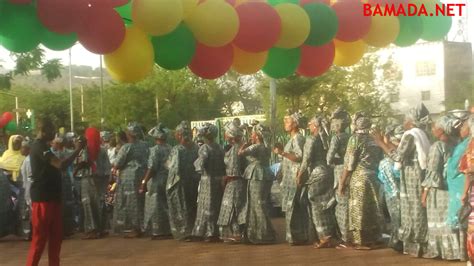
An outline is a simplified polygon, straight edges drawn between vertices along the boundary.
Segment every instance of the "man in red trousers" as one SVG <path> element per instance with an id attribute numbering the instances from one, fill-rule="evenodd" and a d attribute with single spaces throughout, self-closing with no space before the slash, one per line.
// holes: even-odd
<path id="1" fill-rule="evenodd" d="M 42 119 L 39 124 L 39 130 L 38 137 L 31 146 L 31 151 L 30 155 L 32 174 L 32 182 L 30 191 L 32 204 L 31 220 L 32 226 L 32 239 L 27 262 L 27 266 L 34 265 L 38 265 L 47 241 L 49 246 L 49 265 L 55 266 L 60 264 L 60 253 L 63 234 L 62 229 L 61 196 L 61 169 L 65 168 L 71 164 L 85 145 L 83 142 L 78 142 L 73 153 L 70 157 L 63 160 L 58 159 L 50 150 L 50 142 L 55 138 L 55 128 L 52 122 L 48 119 Z"/>

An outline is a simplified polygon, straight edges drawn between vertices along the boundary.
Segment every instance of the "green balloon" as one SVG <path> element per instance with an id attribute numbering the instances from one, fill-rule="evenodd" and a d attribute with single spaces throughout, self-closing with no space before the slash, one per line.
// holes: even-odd
<path id="1" fill-rule="evenodd" d="M 35 48 L 40 42 L 42 31 L 42 27 L 37 17 L 35 8 L 31 5 L 14 5 L 6 3 L 5 2 L 0 20 L 1 28 L 0 42 L 4 47 L 10 51 L 19 53 L 27 52 Z"/>
<path id="2" fill-rule="evenodd" d="M 196 42 L 192 33 L 185 23 L 181 23 L 174 31 L 166 35 L 152 37 L 152 43 L 154 47 L 155 55 L 155 62 L 162 67 L 169 70 L 177 70 L 186 67 L 191 62 L 196 50 Z"/>
<path id="3" fill-rule="evenodd" d="M 306 44 L 312 46 L 320 46 L 328 43 L 336 36 L 338 29 L 338 18 L 334 10 L 325 4 L 319 3 L 311 3 L 303 6 L 308 15 L 310 19 L 310 26 L 311 24 L 310 33 L 305 43 Z"/>
<path id="4" fill-rule="evenodd" d="M 75 33 L 67 34 L 58 34 L 50 31 L 46 29 L 44 29 L 41 42 L 45 47 L 51 50 L 58 51 L 62 51 L 68 49 L 73 46 L 76 42 L 77 40 L 77 36 Z"/>
<path id="5" fill-rule="evenodd" d="M 6 131 L 11 132 L 16 132 L 17 128 L 17 126 L 15 122 L 14 121 L 10 121 L 4 128 Z"/>
<path id="6" fill-rule="evenodd" d="M 277 48 L 273 48 L 269 50 L 268 57 L 266 63 L 262 69 L 263 72 L 270 77 L 275 79 L 284 78 L 290 76 L 295 73 L 300 63 L 301 59 L 301 53 L 300 48 L 289 49 Z"/>
<path id="7" fill-rule="evenodd" d="M 286 3 L 298 4 L 299 6 L 299 0 L 268 0 L 268 4 L 273 5 L 271 6 L 275 6 L 279 4 Z"/>
<path id="8" fill-rule="evenodd" d="M 397 46 L 404 47 L 412 45 L 416 43 L 421 36 L 423 32 L 423 26 L 421 17 L 417 16 L 400 16 L 398 17 L 400 24 L 400 29 L 399 34 L 394 42 Z"/>
<path id="9" fill-rule="evenodd" d="M 128 25 L 132 24 L 132 1 L 127 1 L 129 2 L 125 5 L 115 8 L 115 9 L 119 14 L 122 18 L 125 24 Z"/>
<path id="10" fill-rule="evenodd" d="M 421 36 L 422 39 L 428 41 L 437 41 L 441 40 L 448 34 L 450 29 L 452 25 L 452 17 L 446 14 L 443 16 L 442 14 L 436 15 L 436 5 L 443 6 L 439 1 L 424 1 L 428 15 L 421 17 L 422 21 L 423 29 Z M 434 15 L 430 17 L 430 13 Z"/>

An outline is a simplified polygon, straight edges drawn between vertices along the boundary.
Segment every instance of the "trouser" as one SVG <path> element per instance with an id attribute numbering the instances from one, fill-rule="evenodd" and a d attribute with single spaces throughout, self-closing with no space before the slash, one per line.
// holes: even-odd
<path id="1" fill-rule="evenodd" d="M 48 249 L 49 265 L 52 266 L 60 265 L 60 253 L 63 234 L 62 229 L 62 207 L 60 202 L 32 202 L 31 220 L 32 226 L 32 239 L 28 256 L 27 266 L 34 266 L 38 265 L 42 254 L 47 242 L 48 242 Z"/>

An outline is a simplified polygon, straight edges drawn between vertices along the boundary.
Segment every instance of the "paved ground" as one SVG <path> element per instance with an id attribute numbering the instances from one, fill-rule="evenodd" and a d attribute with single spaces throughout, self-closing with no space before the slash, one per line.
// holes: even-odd
<path id="1" fill-rule="evenodd" d="M 98 240 L 92 240 L 86 241 L 75 238 L 63 242 L 62 259 L 62 265 L 167 265 L 275 265 L 349 265 L 353 266 L 362 265 L 448 265 L 453 266 L 466 265 L 466 263 L 411 258 L 397 253 L 389 249 L 385 249 L 369 251 L 353 251 L 330 249 L 316 250 L 310 246 L 296 247 L 291 247 L 283 242 L 283 219 L 275 219 L 274 224 L 279 233 L 279 244 L 264 246 L 194 243 L 185 243 L 172 240 L 160 241 L 152 241 L 146 238 L 131 240 L 114 237 Z M 24 265 L 29 243 L 10 238 L 0 240 L 0 265 Z M 47 265 L 47 257 L 46 255 L 40 265 Z"/>

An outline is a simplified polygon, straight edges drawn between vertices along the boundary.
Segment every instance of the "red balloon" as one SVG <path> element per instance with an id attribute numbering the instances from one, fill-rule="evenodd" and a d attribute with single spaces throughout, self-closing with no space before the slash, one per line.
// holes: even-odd
<path id="1" fill-rule="evenodd" d="M 330 0 L 301 0 L 300 3 L 301 6 L 311 3 L 323 3 L 328 5 L 330 4 Z"/>
<path id="2" fill-rule="evenodd" d="M 125 26 L 120 15 L 113 9 L 109 8 L 90 7 L 84 13 L 82 26 L 78 28 L 77 34 L 79 42 L 88 50 L 93 53 L 100 54 L 107 54 L 112 52 L 119 48 L 125 37 Z"/>
<path id="3" fill-rule="evenodd" d="M 408 0 L 368 0 L 368 3 L 372 5 L 380 4 L 382 5 L 389 4 L 394 4 L 398 6 L 400 4 L 407 4 L 408 2 Z"/>
<path id="4" fill-rule="evenodd" d="M 319 76 L 326 72 L 332 65 L 334 60 L 335 54 L 335 47 L 333 41 L 321 46 L 311 46 L 303 45 L 301 48 L 301 62 L 296 72 L 302 76 L 309 77 L 314 77 Z"/>
<path id="5" fill-rule="evenodd" d="M 4 128 L 2 127 L 7 126 L 5 125 L 9 123 L 8 122 L 4 120 L 4 119 L 0 117 L 0 128 Z"/>
<path id="6" fill-rule="evenodd" d="M 5 123 L 11 122 L 9 121 L 13 120 L 14 116 L 13 113 L 9 112 L 5 112 L 6 113 L 3 113 L 1 118 L 3 118 L 1 119 L 7 122 Z"/>
<path id="7" fill-rule="evenodd" d="M 88 3 L 84 0 L 37 0 L 37 10 L 38 18 L 46 28 L 53 32 L 61 34 L 66 34 L 74 32 L 77 30 L 77 26 L 81 24 L 81 14 L 83 14 L 83 10 L 88 8 Z"/>
<path id="8" fill-rule="evenodd" d="M 206 79 L 215 79 L 225 74 L 230 68 L 232 64 L 233 60 L 233 50 L 232 43 L 222 47 L 209 47 L 202 44 L 198 43 L 196 48 L 196 52 L 194 57 L 192 61 L 189 66 L 190 70 L 195 74 L 200 77 Z"/>
<path id="9" fill-rule="evenodd" d="M 240 24 L 239 32 L 234 40 L 235 45 L 244 51 L 256 53 L 268 50 L 278 41 L 281 31 L 281 18 L 274 8 L 268 4 L 263 2 L 247 2 L 237 6 L 236 11 L 239 16 Z"/>
<path id="10" fill-rule="evenodd" d="M 369 31 L 371 24 L 371 16 L 364 16 L 363 11 L 363 4 L 357 0 L 343 0 L 335 3 L 332 7 L 336 13 L 339 21 L 339 27 L 336 39 L 346 42 L 353 42 L 358 40 L 364 37 Z"/>
<path id="11" fill-rule="evenodd" d="M 87 145 L 89 158 L 93 161 L 96 161 L 98 158 L 101 146 L 99 145 L 101 144 L 100 133 L 96 128 L 87 128 L 85 132 L 85 136 L 87 140 Z"/>

